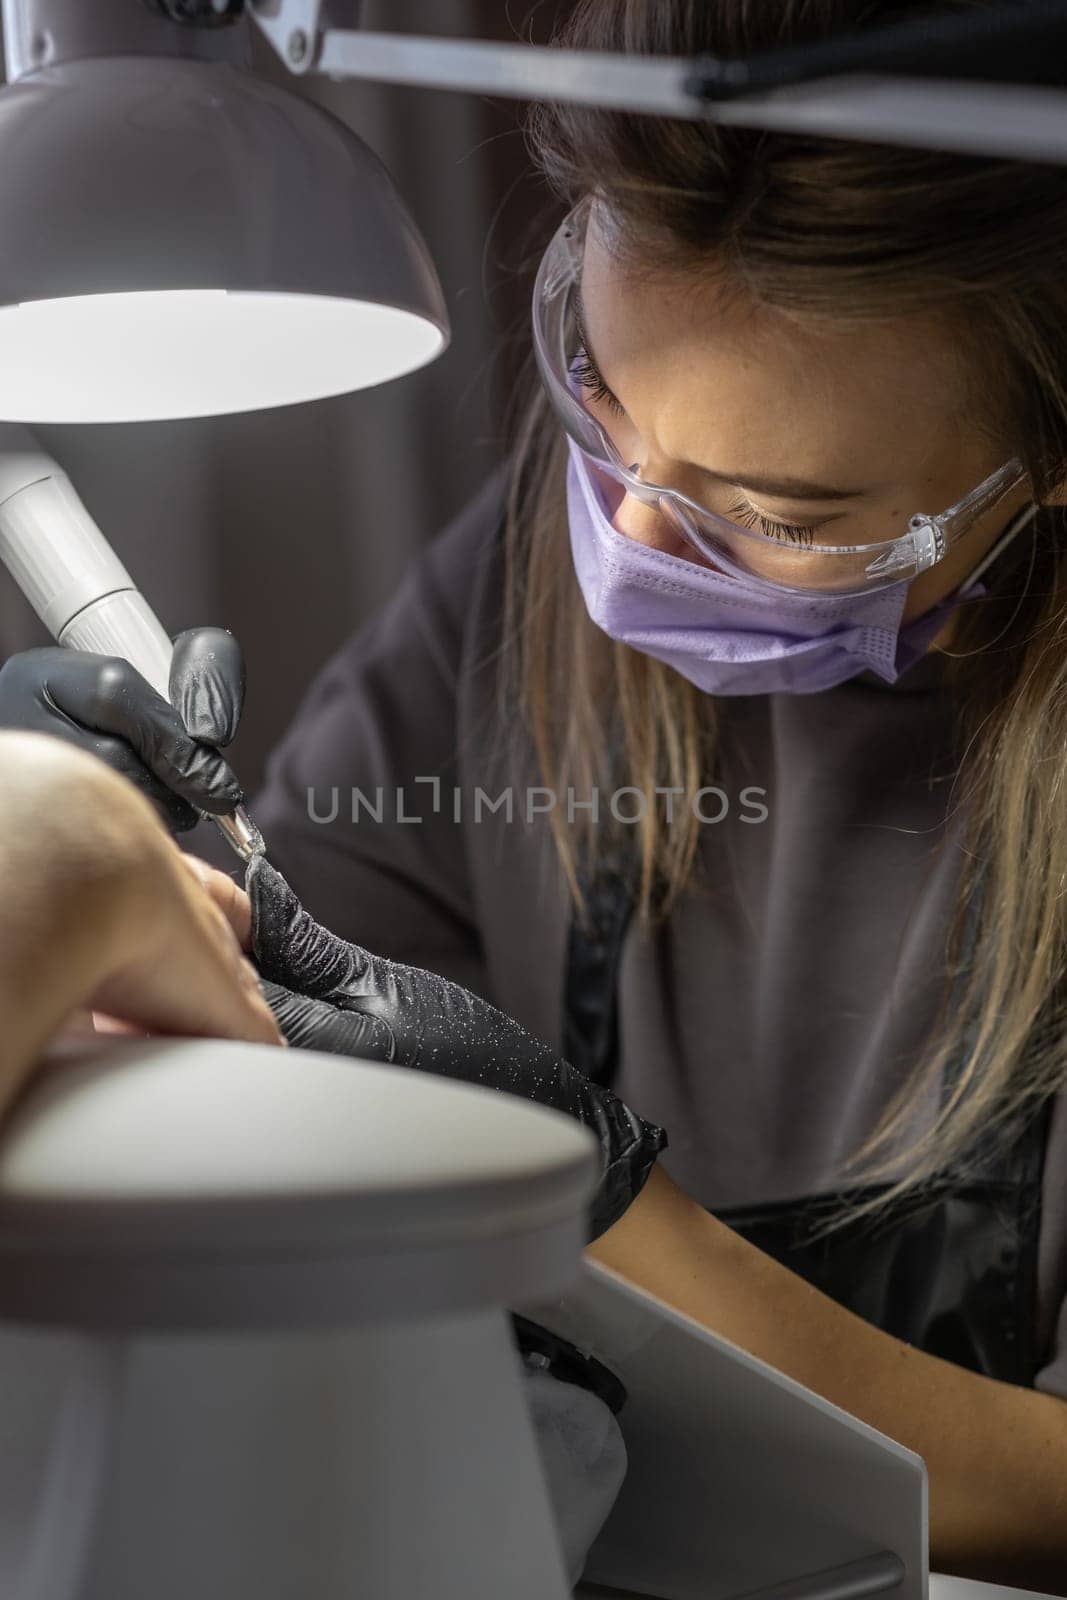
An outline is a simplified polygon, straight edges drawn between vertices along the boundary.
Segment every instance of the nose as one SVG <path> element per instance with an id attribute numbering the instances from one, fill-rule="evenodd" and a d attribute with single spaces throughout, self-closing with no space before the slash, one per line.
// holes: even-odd
<path id="1" fill-rule="evenodd" d="M 668 517 L 651 506 L 626 494 L 619 504 L 612 518 L 612 524 L 617 531 L 635 542 L 715 571 L 720 570 L 690 543 Z"/>
<path id="2" fill-rule="evenodd" d="M 681 553 L 682 540 L 677 532 L 663 515 L 652 507 L 626 494 L 619 504 L 612 519 L 615 529 L 635 542 L 673 554 Z"/>

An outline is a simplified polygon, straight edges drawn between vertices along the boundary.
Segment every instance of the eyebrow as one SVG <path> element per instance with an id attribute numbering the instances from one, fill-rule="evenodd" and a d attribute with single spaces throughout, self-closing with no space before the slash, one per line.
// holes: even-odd
<path id="1" fill-rule="evenodd" d="M 860 498 L 869 493 L 866 489 L 845 489 L 791 477 L 775 478 L 738 475 L 719 470 L 710 469 L 700 463 L 684 462 L 681 464 L 721 483 L 774 498 L 820 501 L 844 501 Z M 607 394 L 624 413 L 625 408 L 603 378 L 603 371 L 588 338 L 580 282 L 576 282 L 574 289 L 575 301 L 574 305 L 575 325 L 587 359 L 596 372 Z"/>

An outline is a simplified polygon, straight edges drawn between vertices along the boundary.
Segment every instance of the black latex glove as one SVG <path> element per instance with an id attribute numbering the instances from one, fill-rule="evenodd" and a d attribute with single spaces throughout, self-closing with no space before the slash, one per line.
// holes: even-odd
<path id="1" fill-rule="evenodd" d="M 243 797 L 236 775 L 217 751 L 235 737 L 243 703 L 245 673 L 241 649 L 232 634 L 216 627 L 184 631 L 174 639 L 169 705 L 128 662 L 116 658 L 52 646 L 12 655 L 0 669 L 0 727 L 50 733 L 93 753 L 130 780 L 147 796 L 172 832 L 186 831 L 200 821 L 194 806 L 219 815 L 233 810 Z"/>
<path id="2" fill-rule="evenodd" d="M 394 1063 L 519 1095 L 571 1115 L 595 1133 L 601 1150 L 601 1179 L 592 1204 L 590 1238 L 596 1238 L 615 1222 L 638 1194 L 667 1138 L 663 1130 L 642 1120 L 610 1091 L 594 1084 L 505 1014 L 460 986 L 430 972 L 377 957 L 325 930 L 306 913 L 284 879 L 259 855 L 248 865 L 246 882 L 251 902 L 253 948 L 267 1000 L 290 1045 Z"/>

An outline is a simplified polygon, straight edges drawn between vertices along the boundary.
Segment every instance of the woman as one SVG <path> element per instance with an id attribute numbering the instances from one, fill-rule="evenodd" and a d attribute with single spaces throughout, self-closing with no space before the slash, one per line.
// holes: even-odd
<path id="1" fill-rule="evenodd" d="M 1067 1206 L 1062 1009 L 1067 828 L 1062 823 L 1067 671 L 1061 581 L 1067 453 L 1067 180 L 1058 169 L 547 107 L 533 117 L 534 149 L 569 211 L 541 266 L 534 312 L 538 380 L 511 465 L 432 546 L 390 606 L 327 666 L 277 753 L 254 809 L 277 868 L 334 934 L 474 989 L 513 1018 L 506 1051 L 529 1058 L 526 1030 L 618 1096 L 641 1120 L 644 1159 L 592 1253 L 653 1292 L 922 1454 L 930 1470 L 931 1558 L 938 1569 L 1067 1591 Z M 0 717 L 95 744 L 187 826 L 190 803 L 232 804 L 237 781 L 211 749 L 231 736 L 240 699 L 236 666 L 177 680 L 184 728 L 149 691 L 100 693 L 110 663 L 34 651 L 0 673 Z M 285 882 L 261 862 L 249 877 L 257 957 L 290 1041 L 413 1057 L 425 1032 L 464 1070 L 457 990 L 366 956 L 309 923 Z M 637 53 L 746 55 L 908 12 L 911 6 L 831 0 L 583 0 L 560 42 Z M 671 1143 L 649 1174 L 661 1124 Z"/>

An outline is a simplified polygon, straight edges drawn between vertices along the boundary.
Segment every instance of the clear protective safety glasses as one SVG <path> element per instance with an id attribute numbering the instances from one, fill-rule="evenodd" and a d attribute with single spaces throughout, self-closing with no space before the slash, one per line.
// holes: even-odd
<path id="1" fill-rule="evenodd" d="M 568 215 L 554 236 L 539 266 L 533 297 L 534 350 L 541 379 L 556 418 L 596 468 L 621 491 L 666 517 L 697 553 L 727 575 L 753 576 L 799 592 L 844 593 L 866 592 L 913 577 L 936 564 L 988 512 L 1027 477 L 1022 463 L 1013 458 L 964 498 L 940 514 L 915 513 L 900 537 L 855 545 L 832 545 L 771 535 L 746 526 L 700 504 L 679 491 L 644 481 L 627 445 L 636 442 L 631 424 L 606 401 L 584 346 L 577 306 L 591 200 L 586 198 Z"/>

